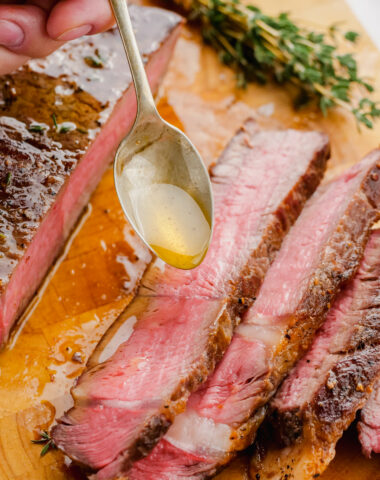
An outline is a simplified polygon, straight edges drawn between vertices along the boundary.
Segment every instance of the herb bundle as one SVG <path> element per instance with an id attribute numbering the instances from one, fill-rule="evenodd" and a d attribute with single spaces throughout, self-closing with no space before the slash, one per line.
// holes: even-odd
<path id="1" fill-rule="evenodd" d="M 337 44 L 338 31 L 336 27 L 332 27 L 325 33 L 317 33 L 296 25 L 285 12 L 277 16 L 268 16 L 255 6 L 242 4 L 239 0 L 189 0 L 185 0 L 185 6 L 190 12 L 190 18 L 199 20 L 202 25 L 202 33 L 205 40 L 218 50 L 222 62 L 237 68 L 238 84 L 243 87 L 247 81 L 253 80 L 263 83 L 273 78 L 280 83 L 292 83 L 300 89 L 300 97 L 304 100 L 316 98 L 323 113 L 333 106 L 340 106 L 351 112 L 359 123 L 371 128 L 373 119 L 380 116 L 380 110 L 375 102 L 367 97 L 373 90 L 373 86 L 358 75 L 357 63 L 352 54 L 339 54 Z M 359 35 L 355 32 L 350 31 L 342 35 L 348 41 L 354 43 Z M 176 1 L 182 4 L 181 0 Z"/>

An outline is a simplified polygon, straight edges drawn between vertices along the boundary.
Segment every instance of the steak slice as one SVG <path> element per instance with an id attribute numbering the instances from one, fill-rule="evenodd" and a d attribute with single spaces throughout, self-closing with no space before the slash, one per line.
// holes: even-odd
<path id="1" fill-rule="evenodd" d="M 361 411 L 361 417 L 358 423 L 359 439 L 361 443 L 364 455 L 370 458 L 372 453 L 380 453 L 380 379 L 375 384 L 372 392 L 368 400 Z"/>
<path id="2" fill-rule="evenodd" d="M 76 406 L 66 413 L 52 433 L 57 446 L 75 460 L 97 471 L 95 479 L 111 479 L 125 474 L 131 462 L 147 454 L 166 431 L 176 414 L 184 410 L 188 396 L 205 380 L 229 344 L 239 313 L 251 302 L 286 232 L 301 210 L 305 200 L 315 189 L 323 175 L 329 150 L 327 139 L 323 134 L 313 132 L 281 131 L 259 132 L 254 121 L 248 121 L 232 140 L 211 172 L 215 203 L 215 220 L 213 241 L 204 262 L 193 271 L 182 271 L 169 267 L 152 266 L 145 277 L 137 298 L 126 311 L 118 323 L 105 338 L 96 354 L 72 391 Z"/>
<path id="3" fill-rule="evenodd" d="M 286 450 L 285 462 L 292 465 L 291 472 L 297 479 L 303 471 L 302 478 L 311 479 L 323 472 L 335 455 L 336 443 L 354 419 L 357 412 L 364 404 L 376 379 L 380 373 L 380 230 L 376 230 L 371 236 L 366 248 L 362 262 L 354 279 L 342 290 L 307 353 L 291 372 L 280 388 L 271 404 L 270 420 L 276 436 L 287 447 L 296 444 L 295 448 Z M 282 478 L 280 472 L 274 477 L 268 474 L 268 478 Z"/>
<path id="4" fill-rule="evenodd" d="M 116 29 L 94 37 L 75 41 L 63 47 L 45 60 L 34 60 L 14 74 L 0 78 L 0 150 L 2 159 L 0 163 L 0 344 L 6 340 L 12 326 L 36 290 L 63 245 L 85 204 L 112 158 L 118 143 L 131 127 L 136 113 L 136 102 L 122 44 Z M 165 70 L 178 35 L 182 20 L 178 15 L 158 9 L 132 7 L 132 15 L 141 50 L 147 63 L 147 71 L 152 87 L 156 89 Z M 149 258 L 149 254 L 137 264 L 136 277 L 140 278 Z"/>
<path id="5" fill-rule="evenodd" d="M 258 427 L 265 416 L 266 404 L 290 369 L 310 345 L 316 330 L 322 323 L 334 298 L 342 284 L 353 276 L 361 258 L 369 233 L 369 228 L 379 216 L 380 193 L 378 176 L 380 151 L 376 151 L 336 180 L 319 188 L 308 202 L 295 224 L 291 229 L 267 274 L 255 303 L 244 316 L 243 321 L 236 329 L 231 345 L 214 373 L 201 388 L 190 397 L 186 412 L 178 416 L 165 437 L 147 458 L 136 463 L 129 477 L 130 480 L 145 479 L 174 479 L 184 477 L 195 480 L 210 476 L 222 465 L 229 461 L 237 451 L 245 448 L 253 442 Z"/>

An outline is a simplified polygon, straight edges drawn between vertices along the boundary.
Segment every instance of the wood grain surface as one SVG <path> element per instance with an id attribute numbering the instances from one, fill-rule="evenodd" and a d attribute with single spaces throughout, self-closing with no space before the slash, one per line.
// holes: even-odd
<path id="1" fill-rule="evenodd" d="M 69 392 L 75 378 L 83 369 L 87 359 L 102 335 L 131 300 L 134 279 L 144 268 L 143 262 L 132 268 L 135 250 L 141 247 L 125 221 L 114 191 L 112 173 L 109 169 L 91 200 L 91 204 L 65 253 L 30 309 L 19 322 L 7 347 L 0 354 L 0 480 L 57 480 L 81 478 L 77 472 L 68 471 L 64 456 L 55 450 L 40 459 L 40 446 L 30 443 L 39 430 L 49 428 L 56 415 L 60 415 L 71 403 Z M 197 145 L 208 164 L 214 161 L 236 129 L 248 115 L 254 115 L 263 124 L 323 130 L 331 136 L 332 157 L 327 176 L 332 176 L 357 160 L 380 142 L 380 122 L 373 131 L 363 130 L 360 134 L 354 121 L 343 112 L 335 111 L 326 118 L 311 108 L 295 113 L 287 90 L 270 84 L 263 87 L 251 85 L 245 90 L 236 90 L 234 73 L 220 64 L 214 52 L 202 43 L 196 29 L 186 26 L 178 43 L 170 68 L 160 92 L 159 109 L 165 118 L 184 130 Z M 343 0 L 257 0 L 268 12 L 291 11 L 293 17 L 317 29 L 341 20 L 344 28 L 362 30 Z M 380 457 L 366 460 L 362 455 L 352 428 L 339 443 L 337 457 L 321 479 L 326 480 L 380 480 Z M 357 47 L 361 70 L 373 78 L 380 70 L 380 55 L 364 33 Z M 219 480 L 247 478 L 246 459 L 242 458 L 218 476 Z M 380 75 L 376 79 L 377 89 L 380 93 Z"/>

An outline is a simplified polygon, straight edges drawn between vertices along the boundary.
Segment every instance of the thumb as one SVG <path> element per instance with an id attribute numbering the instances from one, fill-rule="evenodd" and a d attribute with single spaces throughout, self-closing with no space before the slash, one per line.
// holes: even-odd
<path id="1" fill-rule="evenodd" d="M 108 0 L 60 0 L 53 8 L 49 16 L 47 24 L 47 31 L 49 36 L 53 39 L 63 41 L 70 41 L 83 35 L 99 33 L 112 27 L 115 22 Z"/>

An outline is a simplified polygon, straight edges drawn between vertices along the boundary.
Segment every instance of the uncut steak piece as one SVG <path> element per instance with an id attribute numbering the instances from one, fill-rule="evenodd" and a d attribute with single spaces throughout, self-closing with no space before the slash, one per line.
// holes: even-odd
<path id="1" fill-rule="evenodd" d="M 63 245 L 78 217 L 112 158 L 120 140 L 130 129 L 136 113 L 136 100 L 121 41 L 116 29 L 96 36 L 72 42 L 43 60 L 34 60 L 15 73 L 0 78 L 0 230 L 0 344 L 6 340 L 12 326 L 38 287 Z M 133 7 L 131 12 L 141 51 L 146 62 L 147 72 L 153 89 L 156 90 L 170 58 L 182 21 L 178 15 L 160 9 Z M 140 278 L 147 264 L 146 260 L 136 263 L 136 277 Z"/>
<path id="2" fill-rule="evenodd" d="M 192 271 L 183 271 L 167 266 L 153 265 L 144 278 L 138 296 L 100 345 L 85 372 L 71 391 L 76 405 L 60 419 L 52 434 L 57 446 L 72 458 L 96 471 L 94 479 L 112 479 L 125 474 L 132 461 L 146 455 L 168 428 L 175 415 L 183 411 L 188 397 L 207 377 L 228 346 L 241 311 L 251 303 L 286 232 L 301 210 L 304 202 L 315 189 L 323 175 L 329 151 L 327 137 L 317 132 L 279 131 L 259 131 L 253 121 L 249 119 L 229 144 L 211 173 L 215 205 L 215 218 L 213 240 L 203 263 Z"/>
<path id="3" fill-rule="evenodd" d="M 266 405 L 280 383 L 311 343 L 314 334 L 325 318 L 331 303 L 342 285 L 353 276 L 362 256 L 371 225 L 379 216 L 380 189 L 378 180 L 380 152 L 374 152 L 337 179 L 320 187 L 306 204 L 300 216 L 286 237 L 275 260 L 269 269 L 255 303 L 245 314 L 226 353 L 214 372 L 203 386 L 189 398 L 186 411 L 177 417 L 166 435 L 147 458 L 135 463 L 129 476 L 129 480 L 146 479 L 160 479 L 173 480 L 177 478 L 201 479 L 213 475 L 218 468 L 226 463 L 240 450 L 245 448 L 253 442 L 256 432 L 266 413 Z"/>
<path id="4" fill-rule="evenodd" d="M 375 453 L 380 453 L 380 378 L 375 384 L 369 399 L 364 406 L 361 412 L 360 420 L 357 426 L 359 434 L 359 439 L 362 446 L 362 450 L 365 456 L 370 458 L 373 451 Z"/>
<path id="5" fill-rule="evenodd" d="M 284 382 L 271 403 L 269 416 L 275 436 L 286 446 L 283 456 L 284 463 L 291 466 L 287 473 L 295 478 L 310 479 L 315 478 L 325 470 L 335 455 L 335 444 L 355 418 L 357 411 L 365 404 L 373 385 L 380 373 L 380 229 L 372 233 L 356 276 L 340 293 L 330 311 L 324 324 L 318 332 L 308 352 L 298 363 Z M 260 472 L 261 478 L 282 479 L 280 471 L 275 477 L 270 476 L 273 469 L 271 465 L 269 474 Z"/>

